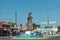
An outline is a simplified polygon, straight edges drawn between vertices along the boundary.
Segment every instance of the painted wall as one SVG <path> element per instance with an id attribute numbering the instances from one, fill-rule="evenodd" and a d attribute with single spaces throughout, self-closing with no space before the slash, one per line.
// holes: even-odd
<path id="1" fill-rule="evenodd" d="M 2 26 L 2 22 L 0 22 L 0 29 Z"/>

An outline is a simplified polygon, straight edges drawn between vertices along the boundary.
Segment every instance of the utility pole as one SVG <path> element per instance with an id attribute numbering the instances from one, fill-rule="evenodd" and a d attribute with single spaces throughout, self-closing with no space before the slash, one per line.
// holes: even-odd
<path id="1" fill-rule="evenodd" d="M 49 28 L 49 12 L 47 15 L 47 24 Z"/>
<path id="2" fill-rule="evenodd" d="M 17 12 L 15 12 L 15 18 L 16 28 L 17 26 Z"/>

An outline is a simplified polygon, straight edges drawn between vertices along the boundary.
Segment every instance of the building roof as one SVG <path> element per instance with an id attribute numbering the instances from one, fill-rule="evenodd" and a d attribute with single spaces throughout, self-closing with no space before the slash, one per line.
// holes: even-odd
<path id="1" fill-rule="evenodd" d="M 2 22 L 2 24 L 6 25 L 10 25 L 10 22 Z"/>
<path id="2" fill-rule="evenodd" d="M 21 27 L 22 32 L 23 31 L 28 30 L 28 28 L 26 27 Z"/>

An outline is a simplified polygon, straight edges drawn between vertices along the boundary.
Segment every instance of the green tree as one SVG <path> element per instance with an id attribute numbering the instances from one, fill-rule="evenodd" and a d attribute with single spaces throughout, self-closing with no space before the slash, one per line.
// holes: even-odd
<path id="1" fill-rule="evenodd" d="M 46 26 L 45 28 L 52 28 L 47 26 Z"/>
<path id="2" fill-rule="evenodd" d="M 33 24 L 33 29 L 36 29 L 38 27 L 39 29 L 40 25 L 33 23 L 32 26 Z"/>
<path id="3" fill-rule="evenodd" d="M 58 27 L 58 32 L 60 32 L 60 26 L 56 26 Z"/>
<path id="4" fill-rule="evenodd" d="M 12 23 L 11 21 L 11 27 L 15 27 L 13 26 L 17 24 L 16 23 Z"/>
<path id="5" fill-rule="evenodd" d="M 20 24 L 20 27 L 22 27 L 22 24 Z"/>

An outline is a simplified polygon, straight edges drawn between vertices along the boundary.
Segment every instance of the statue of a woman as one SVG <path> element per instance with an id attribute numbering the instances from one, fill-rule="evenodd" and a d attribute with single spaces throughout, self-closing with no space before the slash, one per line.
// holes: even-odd
<path id="1" fill-rule="evenodd" d="M 31 11 L 28 15 L 27 22 L 28 20 L 28 30 L 33 30 L 32 20 Z"/>
<path id="2" fill-rule="evenodd" d="M 28 15 L 27 21 L 28 19 L 28 23 L 33 21 L 32 20 L 31 11 Z"/>

